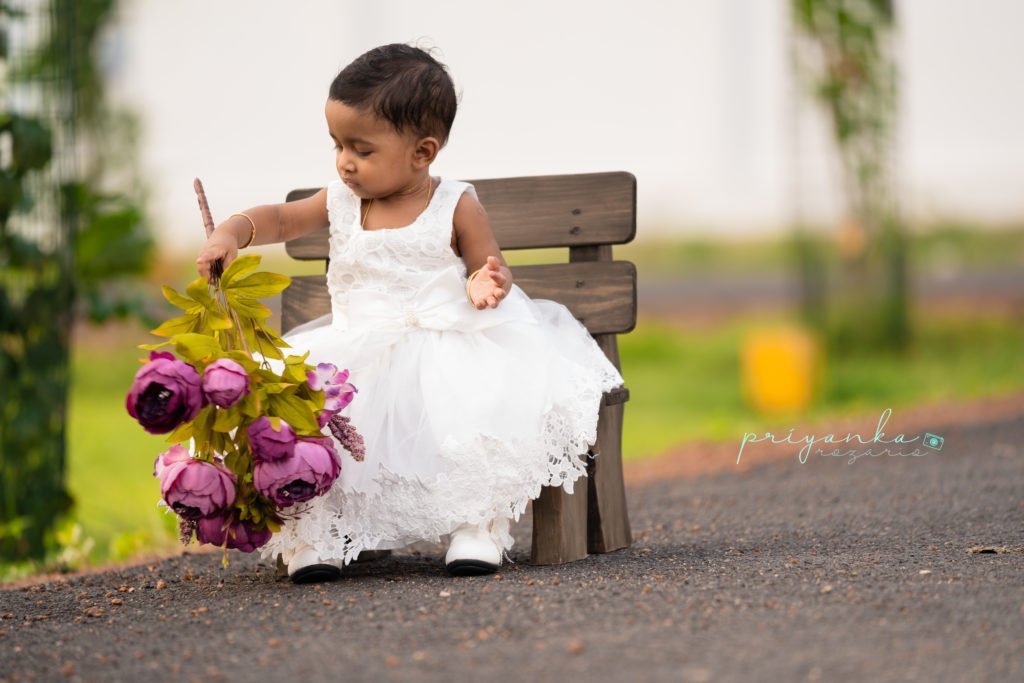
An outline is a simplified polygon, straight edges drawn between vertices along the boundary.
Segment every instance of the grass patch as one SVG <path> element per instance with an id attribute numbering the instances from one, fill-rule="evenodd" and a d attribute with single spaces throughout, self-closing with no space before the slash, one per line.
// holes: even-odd
<path id="1" fill-rule="evenodd" d="M 684 331 L 660 322 L 642 322 L 635 331 L 619 338 L 623 374 L 632 394 L 626 409 L 623 450 L 625 459 L 632 460 L 653 456 L 680 442 L 695 440 L 739 441 L 745 431 L 761 432 L 778 425 L 778 419 L 761 416 L 748 407 L 742 399 L 739 356 L 745 334 L 762 326 L 785 320 L 748 318 L 711 331 Z M 1024 325 L 1001 316 L 969 318 L 926 318 L 918 321 L 914 343 L 906 354 L 866 354 L 828 359 L 820 393 L 805 414 L 790 416 L 792 420 L 815 420 L 942 400 L 962 400 L 1024 389 Z"/>
<path id="2" fill-rule="evenodd" d="M 136 359 L 147 354 L 134 346 L 147 340 L 141 333 L 121 344 L 74 349 L 72 365 L 73 385 L 69 405 L 69 487 L 75 502 L 74 520 L 81 526 L 84 537 L 93 539 L 93 545 L 88 554 L 90 560 L 120 560 L 146 549 L 172 548 L 177 531 L 173 516 L 158 511 L 157 504 L 160 498 L 158 482 L 152 475 L 154 459 L 169 446 L 163 437 L 146 433 L 126 412 L 124 401 L 133 376 L 140 366 Z"/>

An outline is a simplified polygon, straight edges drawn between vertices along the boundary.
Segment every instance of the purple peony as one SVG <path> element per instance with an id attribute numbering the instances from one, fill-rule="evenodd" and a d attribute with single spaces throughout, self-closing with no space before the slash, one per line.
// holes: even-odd
<path id="1" fill-rule="evenodd" d="M 126 398 L 126 406 L 129 413 L 150 433 L 161 434 L 170 432 L 184 422 L 194 419 L 203 405 L 200 375 L 192 365 L 176 359 L 169 353 L 151 352 L 150 361 L 136 373 L 132 387 Z"/>
<path id="2" fill-rule="evenodd" d="M 249 376 L 245 369 L 233 359 L 221 358 L 212 363 L 204 370 L 202 378 L 202 390 L 208 401 L 222 408 L 229 408 L 249 393 Z"/>
<path id="3" fill-rule="evenodd" d="M 285 420 L 280 420 L 280 430 L 274 430 L 272 421 L 267 416 L 261 416 L 248 426 L 247 433 L 254 460 L 278 460 L 292 456 L 296 441 L 296 436 L 290 425 Z"/>
<path id="4" fill-rule="evenodd" d="M 292 457 L 273 461 L 262 460 L 255 463 L 253 482 L 258 491 L 280 507 L 285 507 L 308 500 L 327 491 L 337 478 L 340 471 L 340 459 L 328 438 L 316 439 L 299 439 L 295 444 Z"/>
<path id="5" fill-rule="evenodd" d="M 325 410 L 336 413 L 344 409 L 353 399 L 358 390 L 352 384 L 348 383 L 349 370 L 338 371 L 337 367 L 330 363 L 319 363 L 315 370 L 307 373 L 307 382 L 312 389 L 325 391 Z"/>
<path id="6" fill-rule="evenodd" d="M 156 458 L 154 475 L 160 479 L 163 499 L 181 518 L 194 520 L 217 513 L 233 504 L 236 495 L 235 478 L 229 471 L 217 465 L 193 458 L 183 446 L 177 445 Z"/>
<path id="7" fill-rule="evenodd" d="M 196 539 L 201 543 L 211 544 L 215 546 L 238 550 L 242 552 L 251 552 L 264 545 L 271 538 L 272 534 L 269 529 L 255 530 L 249 520 L 240 520 L 232 510 L 218 515 L 199 520 L 195 528 Z"/>

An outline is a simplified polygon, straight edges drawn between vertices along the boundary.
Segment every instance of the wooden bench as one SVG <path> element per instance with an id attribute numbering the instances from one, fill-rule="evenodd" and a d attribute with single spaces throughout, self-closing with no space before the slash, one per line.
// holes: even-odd
<path id="1" fill-rule="evenodd" d="M 568 263 L 512 266 L 514 280 L 531 298 L 555 300 L 565 305 L 586 327 L 611 362 L 621 370 L 616 335 L 632 330 L 636 321 L 636 267 L 630 262 L 612 260 L 612 245 L 628 243 L 635 235 L 636 180 L 627 172 L 471 180 L 490 219 L 498 244 L 503 251 L 568 246 Z M 547 487 L 533 504 L 532 564 L 556 564 L 582 559 L 589 553 L 604 553 L 631 545 L 622 469 L 621 444 L 624 405 L 630 393 L 622 387 L 605 395 L 600 409 L 597 441 L 587 461 L 587 486 L 576 486 L 573 495 L 566 495 L 562 488 Z M 295 277 L 282 298 L 282 331 L 286 331 L 331 311 L 325 275 Z M 328 260 L 328 229 L 286 243 L 287 254 L 298 260 Z M 310 196 L 319 189 L 302 189 L 289 192 L 287 202 Z"/>

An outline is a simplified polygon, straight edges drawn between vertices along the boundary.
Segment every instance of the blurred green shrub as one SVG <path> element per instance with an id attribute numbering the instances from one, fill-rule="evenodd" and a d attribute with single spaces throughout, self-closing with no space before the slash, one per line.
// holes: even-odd
<path id="1" fill-rule="evenodd" d="M 63 546 L 71 554 L 86 543 L 59 522 L 73 504 L 65 486 L 66 422 L 71 328 L 79 313 L 98 323 L 113 317 L 144 316 L 143 301 L 125 288 L 124 279 L 145 272 L 153 249 L 135 187 L 123 194 L 106 191 L 113 178 L 139 178 L 125 170 L 131 164 L 132 118 L 107 107 L 97 60 L 99 39 L 117 7 L 114 0 L 54 0 L 33 5 L 32 15 L 0 0 L 0 15 L 6 19 L 0 37 L 5 78 L 0 87 L 0 137 L 12 152 L 0 158 L 0 451 L 0 562 L 42 557 Z"/>

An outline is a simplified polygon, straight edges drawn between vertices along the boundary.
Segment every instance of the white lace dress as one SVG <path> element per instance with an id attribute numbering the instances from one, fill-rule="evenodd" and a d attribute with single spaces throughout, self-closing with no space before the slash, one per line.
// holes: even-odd
<path id="1" fill-rule="evenodd" d="M 601 394 L 623 383 L 620 375 L 586 331 L 561 303 L 531 299 L 516 285 L 496 309 L 476 310 L 465 294 L 466 266 L 450 247 L 455 206 L 470 184 L 442 179 L 425 211 L 409 227 L 364 231 L 359 223 L 360 201 L 339 179 L 328 186 L 327 201 L 330 224 L 330 259 L 327 277 L 333 313 L 298 327 L 284 337 L 296 352 L 311 351 L 307 363 L 329 362 L 351 371 L 350 380 L 360 391 L 344 412 L 365 438 L 366 460 L 356 463 L 336 441 L 342 460 L 341 475 L 328 493 L 305 503 L 261 551 L 266 559 L 305 543 L 314 547 L 321 556 L 351 561 L 364 549 L 394 549 L 422 540 L 436 543 L 462 523 L 479 523 L 505 551 L 513 545 L 509 527 L 545 486 L 562 486 L 570 493 L 576 480 L 587 473 L 581 456 L 596 439 L 596 425 Z"/>

